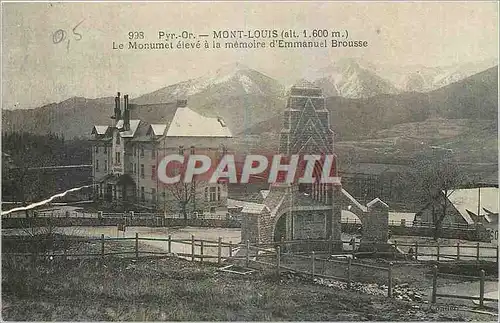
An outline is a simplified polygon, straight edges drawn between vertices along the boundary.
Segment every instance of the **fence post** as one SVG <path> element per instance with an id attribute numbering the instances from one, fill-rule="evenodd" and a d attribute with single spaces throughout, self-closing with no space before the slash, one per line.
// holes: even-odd
<path id="1" fill-rule="evenodd" d="M 249 265 L 249 260 L 250 262 L 249 258 L 250 248 L 250 244 L 249 240 L 246 240 L 246 266 L 248 269 Z"/>
<path id="2" fill-rule="evenodd" d="M 418 261 L 418 241 L 416 241 L 415 244 L 415 260 Z"/>
<path id="3" fill-rule="evenodd" d="M 311 260 L 312 264 L 311 262 L 312 268 L 312 278 L 314 281 L 315 271 L 315 254 L 313 250 L 311 253 Z"/>
<path id="4" fill-rule="evenodd" d="M 171 235 L 168 235 L 168 253 L 170 254 L 172 250 L 171 249 Z"/>
<path id="5" fill-rule="evenodd" d="M 329 243 L 328 250 L 330 255 L 332 254 L 333 250 L 333 236 L 330 236 L 329 239 Z"/>
<path id="6" fill-rule="evenodd" d="M 436 297 L 437 291 L 437 279 L 438 269 L 437 265 L 434 265 L 433 270 L 433 279 L 432 296 L 431 303 L 435 304 L 437 296 Z"/>
<path id="7" fill-rule="evenodd" d="M 192 235 L 191 242 L 191 261 L 195 262 L 195 242 L 194 235 Z"/>
<path id="8" fill-rule="evenodd" d="M 392 296 L 392 270 L 393 262 L 391 262 L 389 263 L 388 274 L 388 297 L 391 298 Z"/>
<path id="9" fill-rule="evenodd" d="M 204 242 L 205 241 L 201 240 L 200 251 L 200 262 L 203 263 L 204 247 Z"/>
<path id="10" fill-rule="evenodd" d="M 276 249 L 277 257 L 277 265 L 276 269 L 277 273 L 277 277 L 279 280 L 280 276 L 280 270 L 281 260 L 280 256 L 281 252 L 281 247 L 279 246 L 277 246 L 277 251 Z"/>
<path id="11" fill-rule="evenodd" d="M 496 249 L 496 262 L 498 268 L 499 262 L 499 247 L 497 244 Z"/>
<path id="12" fill-rule="evenodd" d="M 348 276 L 348 288 L 351 288 L 351 270 L 352 258 L 348 258 L 348 274 L 347 272 Z"/>
<path id="13" fill-rule="evenodd" d="M 229 257 L 232 258 L 232 241 L 229 241 Z"/>
<path id="14" fill-rule="evenodd" d="M 222 237 L 219 237 L 218 240 L 218 263 L 220 266 L 221 262 L 221 255 L 222 241 Z"/>
<path id="15" fill-rule="evenodd" d="M 482 307 L 484 306 L 484 287 L 485 275 L 485 271 L 482 269 L 480 272 L 480 293 L 479 306 Z"/>
<path id="16" fill-rule="evenodd" d="M 139 257 L 139 243 L 138 234 L 136 231 L 135 238 L 135 256 L 137 260 Z"/>
<path id="17" fill-rule="evenodd" d="M 437 248 L 437 262 L 439 262 L 440 258 L 440 246 L 438 241 Z"/>
<path id="18" fill-rule="evenodd" d="M 460 260 L 460 243 L 458 240 L 457 245 L 457 260 Z"/>
<path id="19" fill-rule="evenodd" d="M 101 258 L 104 259 L 105 249 L 105 241 L 104 234 L 101 234 Z"/>
<path id="20" fill-rule="evenodd" d="M 479 261 L 480 255 L 480 244 L 478 241 L 476 248 L 476 261 Z"/>

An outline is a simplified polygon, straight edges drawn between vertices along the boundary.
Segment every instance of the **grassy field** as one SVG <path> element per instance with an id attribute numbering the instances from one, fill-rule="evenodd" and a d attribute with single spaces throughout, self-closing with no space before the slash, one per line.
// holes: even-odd
<path id="1" fill-rule="evenodd" d="M 459 311 L 440 311 L 425 305 L 415 308 L 415 304 L 344 290 L 315 285 L 309 282 L 283 278 L 279 281 L 270 273 L 258 272 L 245 276 L 217 271 L 216 265 L 193 263 L 180 259 L 131 259 L 109 258 L 101 262 L 97 259 L 76 260 L 48 259 L 32 263 L 29 259 L 11 258 L 4 254 L 2 258 L 2 319 L 12 321 L 46 321 L 50 320 L 65 321 L 159 321 L 272 321 L 291 320 L 297 321 L 376 320 L 491 320 L 491 316 Z M 122 249 L 122 245 L 116 244 L 113 248 Z"/>

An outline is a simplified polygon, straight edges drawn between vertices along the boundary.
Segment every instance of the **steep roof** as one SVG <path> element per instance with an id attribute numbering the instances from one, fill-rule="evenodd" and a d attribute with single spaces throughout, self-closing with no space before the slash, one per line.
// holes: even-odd
<path id="1" fill-rule="evenodd" d="M 140 122 L 140 120 L 134 119 L 135 120 L 130 120 L 130 129 L 126 131 L 122 131 L 120 132 L 120 136 L 126 138 L 130 138 L 134 137 L 136 131 L 139 126 Z M 123 129 L 124 124 L 123 120 L 119 120 L 116 125 L 116 128 L 120 130 L 121 129 Z"/>
<path id="2" fill-rule="evenodd" d="M 155 136 L 161 136 L 164 134 L 167 127 L 167 125 L 165 124 L 151 124 L 150 127 L 150 129 L 148 129 L 148 135 L 152 131 Z"/>
<path id="3" fill-rule="evenodd" d="M 270 211 L 269 207 L 264 204 L 250 202 L 246 202 L 241 212 L 243 213 L 256 214 L 261 214 L 264 210 Z"/>
<path id="4" fill-rule="evenodd" d="M 92 134 L 95 134 L 102 135 L 106 134 L 107 129 L 108 131 L 109 126 L 101 125 L 94 125 L 92 132 Z"/>
<path id="5" fill-rule="evenodd" d="M 482 187 L 484 188 L 457 189 L 451 193 L 448 199 L 468 223 L 474 223 L 469 214 L 469 212 L 477 216 L 478 207 L 479 205 L 479 215 L 487 215 L 488 213 L 486 210 L 493 213 L 499 213 L 499 189 L 495 187 Z"/>
<path id="6" fill-rule="evenodd" d="M 221 118 L 217 118 L 205 117 L 186 107 L 181 108 L 177 108 L 176 112 L 167 132 L 167 137 L 233 137 L 229 129 Z"/>

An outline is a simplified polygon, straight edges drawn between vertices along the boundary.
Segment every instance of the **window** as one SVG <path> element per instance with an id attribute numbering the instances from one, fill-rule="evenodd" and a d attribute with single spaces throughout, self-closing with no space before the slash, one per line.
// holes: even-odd
<path id="1" fill-rule="evenodd" d="M 140 174 L 141 178 L 144 178 L 145 174 L 144 176 L 144 164 L 141 164 L 140 167 Z"/>
<path id="2" fill-rule="evenodd" d="M 216 213 L 216 208 L 214 207 L 210 207 L 210 213 Z"/>
<path id="3" fill-rule="evenodd" d="M 220 187 L 217 187 L 217 201 L 220 201 L 221 199 L 221 191 Z"/>
<path id="4" fill-rule="evenodd" d="M 156 165 L 152 165 L 151 168 L 152 174 L 151 172 L 152 177 L 151 177 L 154 181 L 156 178 Z"/>
<path id="5" fill-rule="evenodd" d="M 145 191 L 144 187 L 141 187 L 141 199 L 144 203 L 145 199 Z"/>
<path id="6" fill-rule="evenodd" d="M 144 157 L 144 148 L 141 148 L 140 153 L 140 157 Z"/>
<path id="7" fill-rule="evenodd" d="M 154 188 L 151 189 L 152 199 L 153 203 L 157 202 L 156 201 L 156 189 Z"/>
<path id="8" fill-rule="evenodd" d="M 205 187 L 204 192 L 205 190 L 205 201 L 208 201 L 209 200 L 208 187 Z"/>
<path id="9" fill-rule="evenodd" d="M 190 147 L 190 152 L 191 154 L 195 154 L 195 147 L 193 146 Z"/>
<path id="10" fill-rule="evenodd" d="M 166 194 L 165 190 L 163 190 L 162 194 L 162 198 L 165 202 L 166 198 Z"/>
<path id="11" fill-rule="evenodd" d="M 116 138 L 116 144 L 119 145 L 120 145 L 121 141 L 121 137 L 119 133 L 117 133 Z"/>
<path id="12" fill-rule="evenodd" d="M 136 166 L 137 166 L 135 162 L 133 165 L 133 173 L 136 174 L 137 173 L 136 170 Z"/>
<path id="13" fill-rule="evenodd" d="M 116 152 L 115 156 L 116 158 L 115 157 L 116 161 L 116 164 L 119 164 L 117 165 L 121 164 L 121 154 L 120 152 Z"/>
<path id="14" fill-rule="evenodd" d="M 156 157 L 156 150 L 153 146 L 152 150 L 152 154 L 150 155 L 152 155 L 152 159 L 155 159 Z"/>
<path id="15" fill-rule="evenodd" d="M 99 171 L 99 160 L 96 160 L 96 168 L 95 166 L 96 171 Z"/>
<path id="16" fill-rule="evenodd" d="M 134 157 L 137 156 L 137 147 L 134 147 L 133 149 L 133 153 Z"/>
<path id="17" fill-rule="evenodd" d="M 210 187 L 210 199 L 211 203 L 212 201 L 216 201 L 216 187 Z"/>
<path id="18" fill-rule="evenodd" d="M 104 171 L 107 171 L 107 160 L 104 160 Z"/>
<path id="19" fill-rule="evenodd" d="M 95 148 L 95 153 L 98 154 L 99 152 L 99 146 L 96 145 Z"/>
<path id="20" fill-rule="evenodd" d="M 104 154 L 107 154 L 107 146 L 104 146 Z"/>
<path id="21" fill-rule="evenodd" d="M 180 145 L 182 146 L 179 146 L 179 155 L 183 155 L 184 153 L 184 146 Z"/>

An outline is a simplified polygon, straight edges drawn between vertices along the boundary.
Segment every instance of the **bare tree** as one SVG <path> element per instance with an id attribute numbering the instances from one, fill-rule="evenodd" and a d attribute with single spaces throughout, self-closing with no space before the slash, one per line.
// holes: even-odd
<path id="1" fill-rule="evenodd" d="M 451 205 L 449 198 L 452 193 L 463 183 L 464 177 L 457 164 L 452 162 L 450 158 L 443 157 L 433 158 L 425 157 L 423 158 L 418 158 L 416 162 L 412 165 L 411 169 L 406 179 L 410 193 L 417 203 L 421 205 L 429 205 L 432 216 L 432 222 L 434 229 L 434 239 L 436 240 L 440 237 L 442 228 L 443 222 L 450 209 Z"/>
<path id="2" fill-rule="evenodd" d="M 188 217 L 188 206 L 190 202 L 194 202 L 195 198 L 196 190 L 196 182 L 192 181 L 191 183 L 187 183 L 180 181 L 180 182 L 173 184 L 168 185 L 167 188 L 178 204 L 182 215 L 184 220 L 187 221 Z"/>

